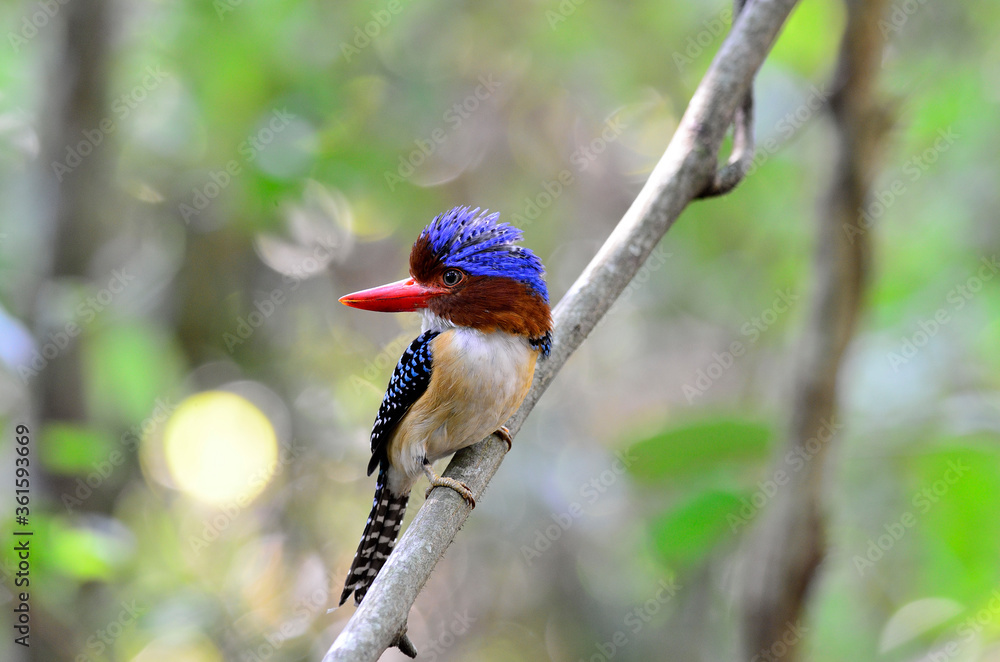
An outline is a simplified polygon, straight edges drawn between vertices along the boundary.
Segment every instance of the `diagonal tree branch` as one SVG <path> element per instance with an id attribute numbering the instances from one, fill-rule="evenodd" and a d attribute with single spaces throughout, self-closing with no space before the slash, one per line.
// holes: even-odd
<path id="1" fill-rule="evenodd" d="M 555 327 L 551 356 L 537 366 L 534 383 L 523 405 L 507 425 L 514 435 L 555 375 L 609 309 L 686 206 L 714 184 L 720 145 L 740 106 L 744 104 L 754 78 L 797 0 L 751 0 L 741 13 L 695 93 L 670 144 L 638 196 L 595 257 L 553 311 Z M 451 490 L 435 490 L 422 506 L 362 602 L 323 660 L 376 661 L 388 646 L 407 643 L 405 631 L 409 610 L 433 569 L 471 511 L 462 499 Z M 492 436 L 456 455 L 444 474 L 467 483 L 478 500 L 502 461 L 507 445 Z"/>

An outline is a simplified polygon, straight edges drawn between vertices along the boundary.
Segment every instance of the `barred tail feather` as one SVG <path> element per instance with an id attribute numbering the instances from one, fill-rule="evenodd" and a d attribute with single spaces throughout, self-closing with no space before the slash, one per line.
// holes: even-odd
<path id="1" fill-rule="evenodd" d="M 397 495 L 392 494 L 388 486 L 387 469 L 381 469 L 378 474 L 372 508 L 358 548 L 348 574 L 340 601 L 342 606 L 354 592 L 356 605 L 360 605 L 363 598 L 394 547 L 409 497 L 409 494 Z"/>

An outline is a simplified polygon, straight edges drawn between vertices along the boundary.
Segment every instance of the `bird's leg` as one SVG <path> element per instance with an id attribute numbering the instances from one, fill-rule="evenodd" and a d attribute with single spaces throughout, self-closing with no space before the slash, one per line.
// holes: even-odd
<path id="1" fill-rule="evenodd" d="M 425 459 L 423 463 L 423 470 L 431 483 L 425 494 L 425 498 L 429 496 L 430 492 L 436 487 L 447 487 L 452 489 L 458 493 L 473 509 L 476 504 L 471 489 L 464 483 L 453 478 L 437 475 L 433 470 L 430 462 Z"/>
<path id="2" fill-rule="evenodd" d="M 505 426 L 500 426 L 495 432 L 496 435 L 507 444 L 507 453 L 512 449 L 512 438 L 509 429 Z"/>

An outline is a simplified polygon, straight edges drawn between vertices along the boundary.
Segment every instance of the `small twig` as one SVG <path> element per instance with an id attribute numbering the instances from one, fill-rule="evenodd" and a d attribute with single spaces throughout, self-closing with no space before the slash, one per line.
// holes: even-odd
<path id="1" fill-rule="evenodd" d="M 411 658 L 416 658 L 418 654 L 417 650 L 414 645 L 408 637 L 406 631 L 407 628 L 404 626 L 403 630 L 398 633 L 391 643 L 390 647 L 396 647 L 405 655 Z"/>
<path id="2" fill-rule="evenodd" d="M 752 164 L 754 156 L 755 144 L 753 127 L 754 121 L 753 109 L 754 105 L 753 90 L 753 79 L 751 79 L 750 86 L 740 106 L 736 109 L 733 119 L 733 144 L 729 160 L 726 165 L 719 169 L 706 187 L 697 197 L 701 199 L 720 196 L 729 193 L 743 180 Z M 747 0 L 734 0 L 733 21 L 734 30 L 738 18 L 741 14 Z"/>

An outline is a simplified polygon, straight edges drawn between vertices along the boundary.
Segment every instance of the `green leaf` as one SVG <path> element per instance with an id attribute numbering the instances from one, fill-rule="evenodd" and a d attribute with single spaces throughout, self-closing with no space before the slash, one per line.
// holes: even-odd
<path id="1" fill-rule="evenodd" d="M 728 491 L 709 491 L 700 494 L 654 521 L 651 526 L 656 552 L 667 562 L 685 565 L 699 561 L 714 546 L 722 539 L 730 536 L 733 530 L 730 520 L 737 516 L 741 505 L 740 494 Z"/>
<path id="2" fill-rule="evenodd" d="M 1000 500 L 1000 456 L 995 450 L 998 438 L 994 435 L 985 434 L 945 441 L 940 451 L 919 456 L 912 461 L 910 472 L 912 495 L 910 504 L 919 528 L 924 534 L 924 543 L 931 552 L 923 554 L 923 568 L 920 573 L 925 583 L 924 591 L 941 593 L 957 599 L 972 601 L 984 593 L 983 587 L 995 587 L 1000 581 L 996 560 L 1000 557 L 1000 520 L 997 516 L 996 505 Z"/>
<path id="3" fill-rule="evenodd" d="M 629 452 L 639 459 L 631 465 L 630 469 L 638 480 L 658 482 L 668 479 L 684 478 L 696 473 L 702 473 L 723 465 L 755 463 L 767 458 L 771 432 L 768 426 L 759 422 L 735 419 L 712 419 L 666 430 L 650 438 L 634 444 Z"/>
<path id="4" fill-rule="evenodd" d="M 98 415 L 110 419 L 132 424 L 143 420 L 153 408 L 157 397 L 164 397 L 174 388 L 178 378 L 180 362 L 174 349 L 159 331 L 148 326 L 136 324 L 111 326 L 98 332 L 85 345 L 85 361 L 89 403 Z"/>
<path id="5" fill-rule="evenodd" d="M 42 431 L 39 447 L 40 460 L 47 470 L 59 474 L 73 474 L 89 470 L 96 464 L 105 459 L 112 448 L 112 440 L 96 430 L 68 423 L 51 423 L 46 425 Z"/>
<path id="6" fill-rule="evenodd" d="M 52 523 L 50 530 L 51 558 L 53 564 L 60 572 L 84 581 L 93 580 L 106 580 L 111 578 L 116 568 L 122 564 L 132 553 L 130 540 L 121 535 L 115 535 L 113 530 L 104 531 L 86 527 L 72 527 L 57 521 Z"/>

